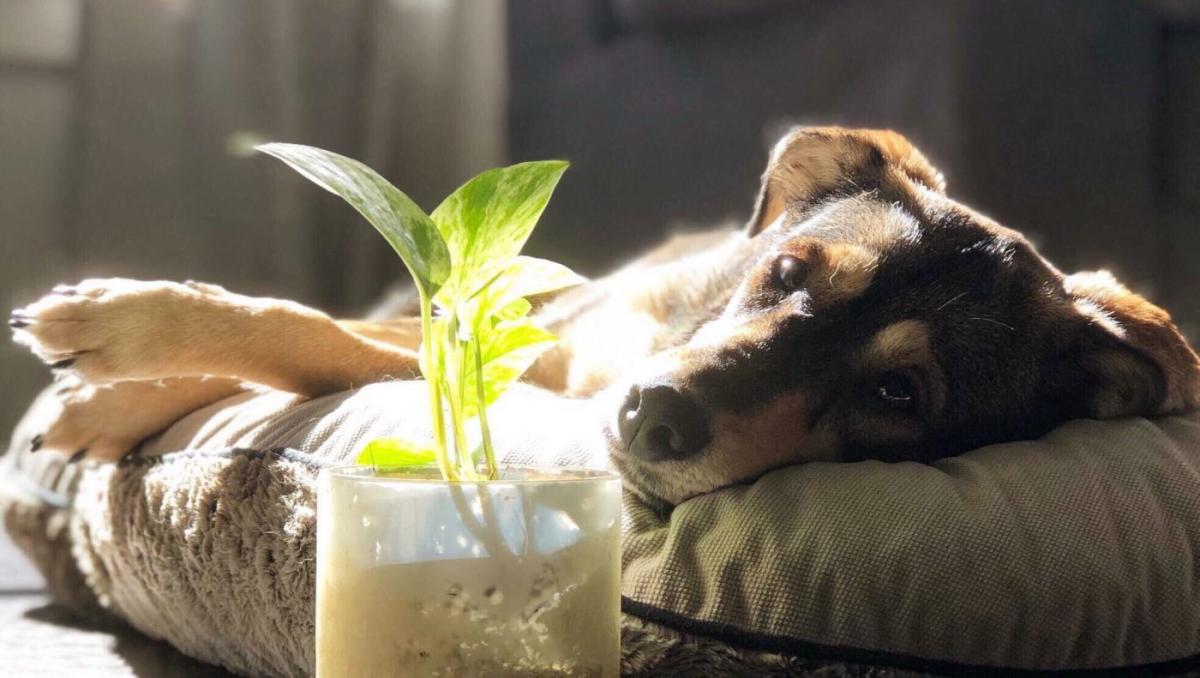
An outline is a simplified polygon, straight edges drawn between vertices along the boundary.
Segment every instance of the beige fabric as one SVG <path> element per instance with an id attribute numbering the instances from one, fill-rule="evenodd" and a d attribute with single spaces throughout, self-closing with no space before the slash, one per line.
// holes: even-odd
<path id="1" fill-rule="evenodd" d="M 141 453 L 151 457 L 182 450 L 242 448 L 263 450 L 288 448 L 308 453 L 325 463 L 348 463 L 366 440 L 390 435 L 429 439 L 427 395 L 423 382 L 395 382 L 370 385 L 357 390 L 308 401 L 280 392 L 244 393 L 196 411 L 144 445 Z M 535 388 L 518 386 L 491 409 L 490 424 L 497 442 L 497 452 L 505 463 L 518 464 L 535 463 L 603 467 L 608 466 L 597 418 L 603 415 L 591 401 L 562 399 Z"/>
<path id="2" fill-rule="evenodd" d="M 929 466 L 913 464 L 813 464 L 770 473 L 758 482 L 686 502 L 666 520 L 627 498 L 624 594 L 651 619 L 714 634 L 773 654 L 756 653 L 627 618 L 623 638 L 626 671 L 781 671 L 791 674 L 854 672 L 844 664 L 820 669 L 810 659 L 843 647 L 928 660 L 1029 668 L 1095 668 L 1173 660 L 1200 652 L 1200 578 L 1194 570 L 1200 537 L 1200 417 L 1161 421 L 1074 422 L 1039 442 L 995 446 Z M 46 479 L 44 456 L 9 453 L 0 484 L 0 502 L 9 525 L 49 563 L 73 562 L 81 576 L 61 575 L 65 597 L 86 604 L 83 587 L 109 609 L 149 635 L 166 639 L 191 655 L 252 675 L 302 675 L 312 672 L 314 481 L 317 466 L 344 461 L 365 439 L 383 435 L 421 435 L 423 388 L 393 382 L 304 403 L 278 393 L 242 395 L 193 414 L 147 445 L 145 452 L 188 451 Z M 507 460 L 579 465 L 603 463 L 593 406 L 524 389 L 507 398 L 494 420 Z M 17 491 L 33 480 L 74 500 L 73 510 L 48 508 L 44 498 Z M 14 439 L 18 449 L 36 429 L 36 407 Z M 873 663 L 913 668 L 903 657 L 853 654 L 847 658 L 880 657 Z M 232 451 L 228 448 L 298 450 L 275 453 Z M 73 557 L 61 558 L 67 541 Z"/>

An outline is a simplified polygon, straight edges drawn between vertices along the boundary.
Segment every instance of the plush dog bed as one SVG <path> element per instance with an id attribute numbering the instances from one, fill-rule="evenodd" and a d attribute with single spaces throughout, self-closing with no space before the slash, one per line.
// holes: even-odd
<path id="1" fill-rule="evenodd" d="M 661 517 L 628 495 L 625 520 L 623 668 L 626 672 L 662 675 L 969 673 L 1107 669 L 1115 673 L 1181 673 L 1200 662 L 1200 416 L 1156 421 L 1072 422 L 1039 441 L 990 447 L 928 466 L 910 463 L 813 464 L 774 471 L 756 482 L 693 499 Z M 18 428 L 0 473 L 0 505 L 9 532 L 41 568 L 58 600 L 84 613 L 114 615 L 191 655 L 249 675 L 307 675 L 313 671 L 315 475 L 320 467 L 349 460 L 364 439 L 384 435 L 421 434 L 423 387 L 393 382 L 306 402 L 279 393 L 244 394 L 194 413 L 143 446 L 144 455 L 117 466 L 64 466 L 58 456 L 28 453 L 28 440 L 44 426 L 46 400 L 37 402 Z M 493 420 L 506 460 L 519 463 L 604 464 L 595 411 L 588 404 L 521 389 L 504 398 Z"/>

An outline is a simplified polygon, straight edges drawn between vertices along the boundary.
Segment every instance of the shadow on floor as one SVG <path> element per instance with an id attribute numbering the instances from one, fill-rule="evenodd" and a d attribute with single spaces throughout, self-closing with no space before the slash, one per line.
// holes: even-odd
<path id="1" fill-rule="evenodd" d="M 27 621 L 57 626 L 62 635 L 46 633 L 47 639 L 57 635 L 62 642 L 54 641 L 53 649 L 48 647 L 48 653 L 60 654 L 68 648 L 85 650 L 77 659 L 79 668 L 85 668 L 85 663 L 93 666 L 117 662 L 127 667 L 128 675 L 144 678 L 228 678 L 234 675 L 218 667 L 202 663 L 184 655 L 167 643 L 150 639 L 130 627 L 119 622 L 100 622 L 81 619 L 66 608 L 55 604 L 48 604 L 26 610 L 22 616 Z M 81 641 L 86 636 L 91 642 Z"/>

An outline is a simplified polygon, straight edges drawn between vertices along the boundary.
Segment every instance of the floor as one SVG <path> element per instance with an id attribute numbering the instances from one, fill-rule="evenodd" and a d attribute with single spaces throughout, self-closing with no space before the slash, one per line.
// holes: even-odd
<path id="1" fill-rule="evenodd" d="M 42 579 L 0 529 L 0 673 L 7 676 L 56 678 L 67 675 L 71 678 L 112 677 L 171 678 L 179 677 L 222 678 L 233 675 L 220 669 L 196 662 L 163 643 L 154 641 L 128 628 L 106 629 L 82 625 L 64 608 L 54 605 L 44 592 Z"/>

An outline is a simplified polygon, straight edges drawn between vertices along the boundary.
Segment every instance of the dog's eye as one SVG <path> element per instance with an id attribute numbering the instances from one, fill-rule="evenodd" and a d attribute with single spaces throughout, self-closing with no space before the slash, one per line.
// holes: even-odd
<path id="1" fill-rule="evenodd" d="M 778 289 L 789 293 L 801 288 L 806 280 L 809 268 L 805 262 L 798 258 L 790 255 L 782 255 L 774 261 L 772 276 L 774 284 Z"/>
<path id="2" fill-rule="evenodd" d="M 889 406 L 899 410 L 908 411 L 914 410 L 917 402 L 917 387 L 912 378 L 902 374 L 889 374 L 881 378 L 877 384 L 876 389 L 876 396 Z"/>

